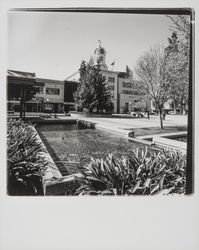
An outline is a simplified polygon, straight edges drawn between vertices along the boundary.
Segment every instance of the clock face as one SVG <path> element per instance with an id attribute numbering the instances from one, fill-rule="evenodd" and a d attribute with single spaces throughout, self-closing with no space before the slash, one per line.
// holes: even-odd
<path id="1" fill-rule="evenodd" d="M 104 49 L 101 48 L 100 51 L 101 54 L 104 54 Z"/>

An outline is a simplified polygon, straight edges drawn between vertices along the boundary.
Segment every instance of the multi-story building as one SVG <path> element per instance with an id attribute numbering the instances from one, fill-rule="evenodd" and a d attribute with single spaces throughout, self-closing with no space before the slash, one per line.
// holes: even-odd
<path id="1" fill-rule="evenodd" d="M 41 107 L 42 111 L 45 112 L 60 113 L 64 112 L 64 81 L 48 79 L 40 78 L 36 78 L 36 81 L 37 85 L 40 85 L 39 90 L 35 97 L 36 100 L 39 100 Z"/>
<path id="2" fill-rule="evenodd" d="M 138 93 L 135 88 L 135 84 L 136 85 L 140 83 L 135 80 L 131 79 L 128 78 L 130 77 L 125 77 L 126 73 L 122 72 L 118 73 L 118 113 L 131 113 L 132 111 L 137 112 L 142 112 L 151 111 L 151 102 L 149 98 Z"/>
<path id="3" fill-rule="evenodd" d="M 139 94 L 135 89 L 135 82 L 132 78 L 131 72 L 121 72 L 117 71 L 109 70 L 106 64 L 106 50 L 99 44 L 98 48 L 95 49 L 94 54 L 94 60 L 89 59 L 95 64 L 100 64 L 100 68 L 102 71 L 103 76 L 105 76 L 106 80 L 107 83 L 111 92 L 111 96 L 114 107 L 114 113 L 130 113 L 133 111 L 137 112 L 135 111 L 142 112 L 151 111 L 151 101 L 145 96 L 139 95 Z"/>
<path id="4" fill-rule="evenodd" d="M 105 78 L 107 83 L 108 83 L 108 86 L 111 92 L 111 100 L 114 106 L 114 108 L 113 112 L 116 113 L 117 113 L 117 107 L 118 93 L 117 84 L 118 80 L 118 76 L 117 72 L 107 70 L 103 70 L 102 73 Z"/>
<path id="5" fill-rule="evenodd" d="M 25 101 L 23 108 L 24 112 L 38 112 L 59 113 L 68 112 L 75 109 L 75 101 L 73 95 L 77 87 L 77 82 L 71 81 L 63 81 L 50 79 L 40 78 L 36 78 L 35 73 L 26 72 L 18 71 L 8 70 L 8 80 L 7 97 L 8 111 L 14 111 L 19 112 L 21 109 L 21 99 L 23 98 Z M 32 86 L 36 87 L 37 91 L 36 95 L 33 94 L 30 99 L 30 92 L 28 100 L 26 91 L 28 91 L 28 86 Z"/>

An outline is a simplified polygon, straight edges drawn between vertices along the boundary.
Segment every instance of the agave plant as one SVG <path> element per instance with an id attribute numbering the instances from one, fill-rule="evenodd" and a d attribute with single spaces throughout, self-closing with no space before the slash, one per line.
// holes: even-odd
<path id="1" fill-rule="evenodd" d="M 139 154 L 139 151 L 134 151 L 133 155 L 129 155 L 126 157 L 122 157 L 118 159 L 109 154 L 105 160 L 101 159 L 95 159 L 91 158 L 91 162 L 86 166 L 82 172 L 82 176 L 80 179 L 80 187 L 76 192 L 77 194 L 84 195 L 88 194 L 93 195 L 153 195 L 161 192 L 166 194 L 171 193 L 183 193 L 185 186 L 185 177 L 186 157 L 177 152 L 160 152 L 149 155 L 148 156 L 147 149 Z"/>
<path id="2" fill-rule="evenodd" d="M 33 195 L 42 194 L 42 176 L 46 168 L 46 162 L 42 157 L 40 153 L 43 150 L 40 143 L 38 141 L 36 132 L 30 124 L 27 124 L 21 120 L 9 120 L 8 124 L 7 139 L 7 152 L 8 182 L 8 191 L 10 195 Z"/>

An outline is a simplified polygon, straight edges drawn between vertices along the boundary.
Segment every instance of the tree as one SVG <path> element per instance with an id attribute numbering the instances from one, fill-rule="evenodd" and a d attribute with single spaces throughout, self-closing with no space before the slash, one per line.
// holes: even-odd
<path id="1" fill-rule="evenodd" d="M 172 15 L 174 16 L 167 15 L 168 19 L 169 17 L 172 22 L 172 25 L 170 26 L 172 30 L 176 32 L 179 36 L 181 36 L 183 40 L 185 39 L 189 40 L 190 38 L 190 16 L 188 15 Z"/>
<path id="2" fill-rule="evenodd" d="M 96 109 L 97 113 L 105 111 L 107 112 L 111 112 L 113 107 L 113 105 L 111 102 L 111 94 L 107 84 L 105 81 L 105 77 L 103 76 L 99 65 L 92 65 L 88 64 L 84 61 L 83 61 L 80 66 L 80 84 L 76 95 L 80 105 L 83 107 L 81 108 L 86 108 L 90 111 L 88 112 L 92 112 Z"/>
<path id="3" fill-rule="evenodd" d="M 172 22 L 171 29 L 173 32 L 171 38 L 168 38 L 169 44 L 165 51 L 167 59 L 167 75 L 168 79 L 172 82 L 171 99 L 173 100 L 174 108 L 180 108 L 181 112 L 185 112 L 185 108 L 188 103 L 188 98 L 189 76 L 189 69 L 190 47 L 190 17 L 185 15 L 177 15 L 175 16 L 168 16 Z"/>
<path id="4" fill-rule="evenodd" d="M 186 53 L 186 50 L 184 44 L 178 40 L 177 33 L 175 32 L 174 31 L 171 37 L 172 38 L 168 38 L 169 44 L 167 48 L 165 49 L 166 65 L 166 74 L 168 81 L 170 81 L 172 85 L 171 86 L 171 90 L 170 97 L 172 101 L 174 108 L 174 110 L 179 109 L 181 110 L 181 114 L 184 110 L 185 112 L 185 107 L 188 103 L 188 97 L 189 75 L 189 58 L 187 57 L 188 53 Z"/>
<path id="5" fill-rule="evenodd" d="M 163 128 L 163 111 L 165 103 L 169 100 L 169 96 L 170 90 L 171 85 L 169 81 L 167 81 L 165 71 L 165 56 L 164 49 L 159 46 L 155 46 L 157 47 L 152 48 L 147 52 L 143 54 L 138 61 L 136 66 L 135 71 L 136 74 L 139 79 L 138 83 L 135 87 L 138 91 L 139 93 L 147 96 L 152 100 L 159 112 L 160 120 L 160 126 L 162 130 Z"/>

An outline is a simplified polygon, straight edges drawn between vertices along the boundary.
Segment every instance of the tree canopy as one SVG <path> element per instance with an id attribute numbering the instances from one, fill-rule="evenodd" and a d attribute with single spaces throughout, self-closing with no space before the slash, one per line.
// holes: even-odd
<path id="1" fill-rule="evenodd" d="M 166 69 L 167 73 L 167 77 L 170 82 L 171 80 L 172 86 L 170 99 L 171 98 L 173 102 L 174 109 L 179 109 L 183 112 L 185 112 L 185 108 L 188 104 L 188 99 L 189 77 L 189 70 L 190 48 L 190 16 L 183 16 L 179 15 L 177 16 L 168 16 L 172 21 L 171 30 L 173 31 L 172 35 L 168 40 L 168 45 L 165 50 L 167 65 Z"/>
<path id="2" fill-rule="evenodd" d="M 160 46 L 156 46 L 143 54 L 138 61 L 135 70 L 137 76 L 139 80 L 139 84 L 136 87 L 140 94 L 144 94 L 148 96 L 153 102 L 158 110 L 160 115 L 160 125 L 162 129 L 163 127 L 163 123 L 162 114 L 164 106 L 164 105 L 168 100 L 171 87 L 171 83 L 166 79 L 165 64 L 165 56 L 164 49 Z"/>
<path id="3" fill-rule="evenodd" d="M 148 96 L 152 100 L 156 107 L 159 111 L 160 115 L 160 124 L 162 129 L 163 127 L 162 114 L 164 109 L 164 105 L 166 104 L 168 100 L 172 100 L 175 108 L 185 111 L 185 107 L 187 106 L 188 102 L 189 76 L 190 45 L 190 17 L 188 16 L 176 15 L 167 17 L 171 19 L 172 23 L 170 27 L 172 31 L 172 35 L 168 39 L 168 46 L 163 48 L 164 47 L 157 46 L 144 53 L 139 59 L 135 68 L 136 77 L 139 79 L 139 85 L 135 87 L 139 92 Z"/>
<path id="4" fill-rule="evenodd" d="M 77 93 L 79 104 L 84 108 L 88 109 L 89 112 L 93 112 L 96 111 L 97 113 L 102 112 L 112 112 L 113 106 L 112 102 L 111 101 L 111 94 L 107 84 L 105 81 L 105 77 L 103 76 L 99 65 L 91 65 L 87 63 L 84 61 L 82 61 L 79 71 L 80 73 L 80 84 Z"/>

